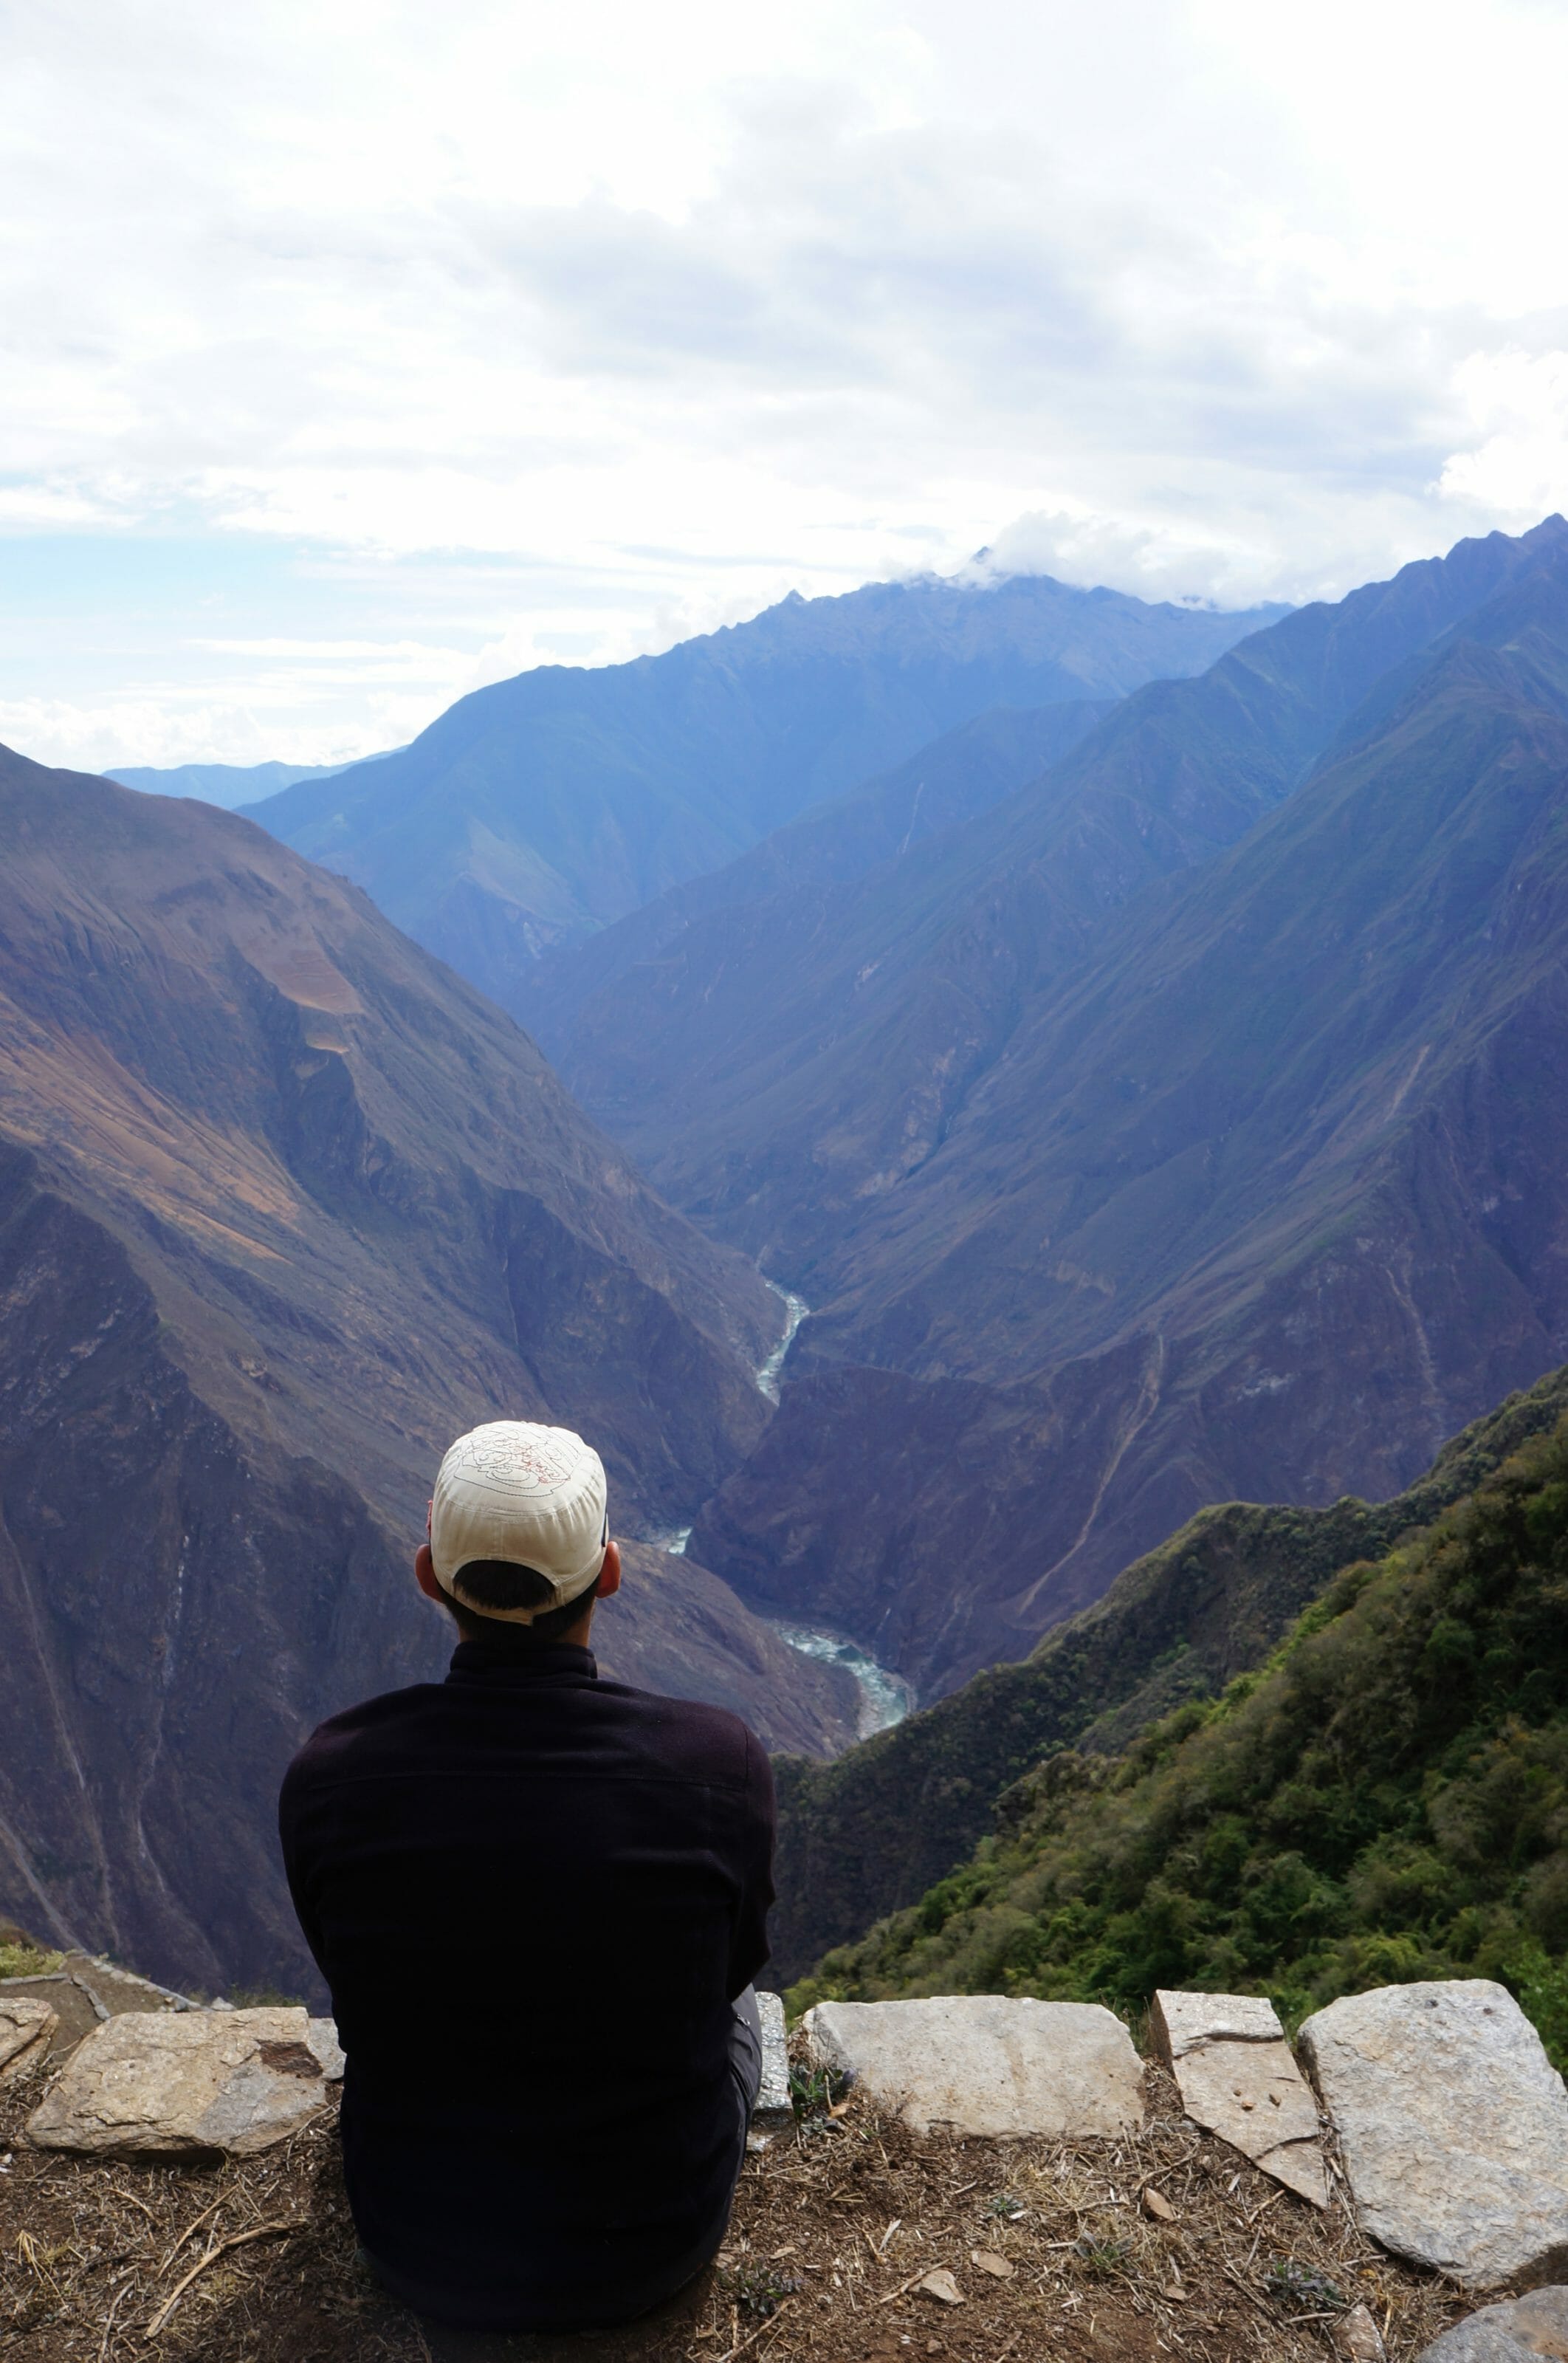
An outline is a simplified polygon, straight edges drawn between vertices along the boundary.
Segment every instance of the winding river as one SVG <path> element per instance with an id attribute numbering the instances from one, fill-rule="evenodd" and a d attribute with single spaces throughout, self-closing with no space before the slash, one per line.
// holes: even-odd
<path id="1" fill-rule="evenodd" d="M 863 1740 L 902 1721 L 915 1703 L 913 1692 L 904 1679 L 878 1663 L 855 1643 L 839 1635 L 782 1620 L 767 1620 L 786 1644 L 807 1657 L 842 1666 L 854 1677 L 860 1692 L 857 1736 Z M 766 1282 L 786 1307 L 787 1320 L 781 1337 L 756 1371 L 756 1384 L 767 1400 L 777 1405 L 780 1398 L 780 1375 L 789 1348 L 810 1309 L 800 1296 L 770 1281 Z M 648 1537 L 670 1555 L 683 1555 L 692 1529 L 689 1526 Z"/>

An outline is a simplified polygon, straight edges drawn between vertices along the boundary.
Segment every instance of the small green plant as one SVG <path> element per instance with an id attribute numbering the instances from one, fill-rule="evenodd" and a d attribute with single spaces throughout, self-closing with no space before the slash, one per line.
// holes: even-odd
<path id="1" fill-rule="evenodd" d="M 42 1949 L 23 1938 L 0 1942 L 0 1979 L 45 1975 L 58 1970 L 63 1959 L 62 1953 Z"/>
<path id="2" fill-rule="evenodd" d="M 986 2202 L 981 2212 L 987 2217 L 1015 2221 L 1027 2213 L 1023 2202 L 1010 2192 L 1003 2191 L 995 2194 Z"/>
<path id="3" fill-rule="evenodd" d="M 1264 2282 L 1277 2305 L 1297 2313 L 1344 2309 L 1350 2302 L 1339 2286 L 1320 2270 L 1286 2258 L 1275 2257 L 1265 2269 Z"/>
<path id="4" fill-rule="evenodd" d="M 769 2263 L 748 2261 L 721 2269 L 719 2286 L 737 2307 L 763 2320 L 771 2317 L 787 2297 L 796 2294 L 803 2285 L 800 2278 L 778 2273 Z"/>
<path id="5" fill-rule="evenodd" d="M 231 1988 L 226 1998 L 237 2009 L 269 2007 L 302 2007 L 302 1997 L 286 1992 L 272 1984 L 251 1988 Z"/>
<path id="6" fill-rule="evenodd" d="M 790 2071 L 790 2091 L 795 2118 L 803 2120 L 823 2115 L 840 2100 L 848 2088 L 849 2079 L 839 2070 L 792 2063 Z"/>
<path id="7" fill-rule="evenodd" d="M 1097 2278 L 1110 2278 L 1121 2272 L 1131 2251 L 1131 2242 L 1113 2238 L 1099 2238 L 1086 2234 L 1074 2244 L 1077 2252 L 1084 2260 L 1090 2274 Z"/>

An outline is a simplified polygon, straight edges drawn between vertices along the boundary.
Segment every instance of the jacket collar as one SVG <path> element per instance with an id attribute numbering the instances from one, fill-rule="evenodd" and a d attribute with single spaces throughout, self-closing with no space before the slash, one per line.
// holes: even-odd
<path id="1" fill-rule="evenodd" d="M 596 1681 L 598 1665 L 591 1650 L 582 1647 L 558 1643 L 519 1647 L 513 1643 L 463 1640 L 455 1647 L 447 1681 L 518 1683 L 542 1679 Z"/>

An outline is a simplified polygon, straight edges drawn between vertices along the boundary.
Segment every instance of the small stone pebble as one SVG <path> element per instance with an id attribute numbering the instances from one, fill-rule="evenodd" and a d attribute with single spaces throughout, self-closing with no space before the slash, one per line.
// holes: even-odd
<path id="1" fill-rule="evenodd" d="M 965 2300 L 951 2271 L 944 2268 L 938 2268 L 927 2273 L 916 2285 L 919 2291 L 934 2298 L 944 2304 L 954 2306 L 962 2304 Z"/>

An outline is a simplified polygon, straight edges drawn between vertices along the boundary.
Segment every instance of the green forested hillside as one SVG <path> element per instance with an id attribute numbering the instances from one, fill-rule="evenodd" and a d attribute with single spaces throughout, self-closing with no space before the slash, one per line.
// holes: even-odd
<path id="1" fill-rule="evenodd" d="M 1047 1755 L 1067 1744 L 1114 1754 L 1156 1720 L 1189 1700 L 1215 1698 L 1233 1678 L 1261 1667 L 1303 1612 L 1347 1565 L 1382 1557 L 1474 1491 L 1530 1437 L 1550 1431 L 1568 1410 L 1568 1367 L 1553 1371 L 1451 1439 L 1416 1486 L 1381 1503 L 1347 1497 L 1321 1510 L 1231 1502 L 1205 1511 L 1122 1572 L 1101 1600 L 1047 1636 L 1025 1660 L 989 1669 L 951 1695 L 833 1761 L 779 1758 L 778 1903 L 770 1921 L 775 1976 L 792 1980 L 835 1946 L 861 1936 L 873 1921 L 912 1903 L 968 1857 L 992 1827 L 997 1799 Z"/>
<path id="2" fill-rule="evenodd" d="M 1423 1977 L 1490 1974 L 1513 1986 L 1562 2064 L 1568 2053 L 1568 1418 L 1508 1459 L 1466 1498 L 1386 1557 L 1342 1570 L 1264 1669 L 1234 1681 L 1217 1702 L 1187 1703 L 1147 1728 L 1120 1758 L 1057 1751 L 1003 1798 L 998 1831 L 968 1864 L 855 1946 L 830 1954 L 794 2002 L 987 1990 L 1142 2006 L 1156 1985 L 1269 1991 L 1290 2017 L 1348 1990 Z"/>

